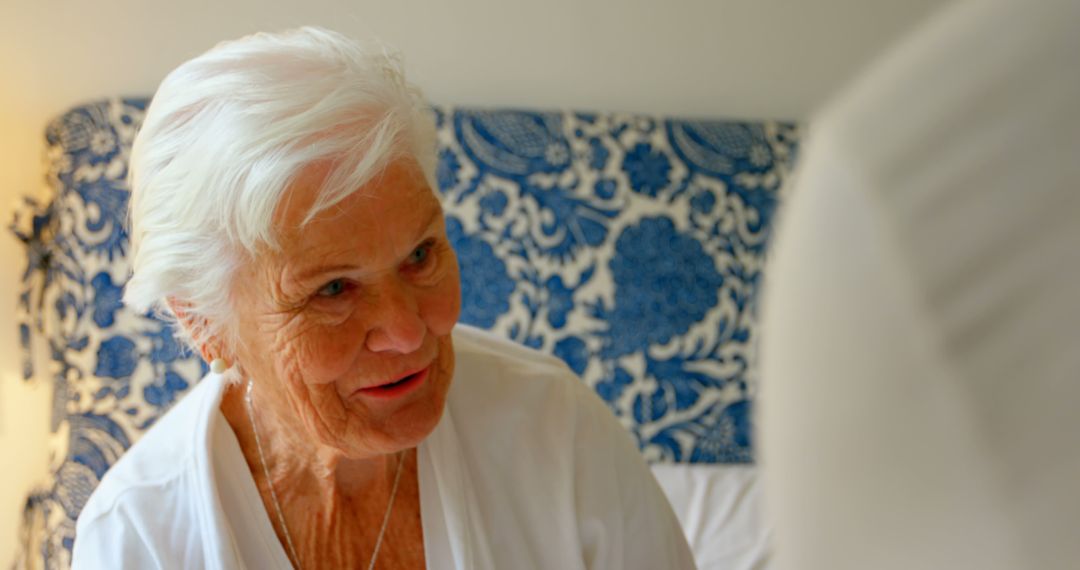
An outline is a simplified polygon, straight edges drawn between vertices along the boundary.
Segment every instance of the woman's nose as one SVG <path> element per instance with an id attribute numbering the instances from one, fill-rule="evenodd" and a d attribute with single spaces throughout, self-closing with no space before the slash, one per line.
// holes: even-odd
<path id="1" fill-rule="evenodd" d="M 371 328 L 367 336 L 366 348 L 373 352 L 384 352 L 413 353 L 422 346 L 427 329 L 426 324 L 419 312 L 419 306 L 415 297 L 406 284 L 395 281 L 385 285 L 375 304 L 371 309 L 375 312 Z"/>

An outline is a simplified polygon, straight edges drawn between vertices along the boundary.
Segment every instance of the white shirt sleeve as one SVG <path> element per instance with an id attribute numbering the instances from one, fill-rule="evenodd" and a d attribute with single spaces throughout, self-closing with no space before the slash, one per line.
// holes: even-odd
<path id="1" fill-rule="evenodd" d="M 72 556 L 72 570 L 131 569 L 163 569 L 168 568 L 152 549 L 150 543 L 141 533 L 154 532 L 154 528 L 143 525 L 136 525 L 118 508 L 114 508 L 114 512 L 90 518 L 80 517 L 77 526 L 77 531 Z"/>
<path id="2" fill-rule="evenodd" d="M 578 530 L 585 567 L 591 570 L 647 569 L 693 570 L 695 565 L 683 531 L 666 498 L 631 437 L 617 421 L 603 402 L 578 380 L 574 379 L 578 405 L 575 448 L 575 502 L 577 509 Z"/>

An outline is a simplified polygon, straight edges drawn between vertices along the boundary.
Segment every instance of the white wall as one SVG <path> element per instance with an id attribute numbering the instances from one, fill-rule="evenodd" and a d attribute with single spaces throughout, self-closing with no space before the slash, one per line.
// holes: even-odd
<path id="1" fill-rule="evenodd" d="M 405 52 L 408 70 L 433 101 L 444 103 L 630 111 L 685 116 L 804 118 L 824 97 L 884 45 L 942 1 L 790 0 L 548 0 L 523 3 L 506 0 L 384 0 L 318 0 L 294 1 L 240 0 L 0 0 L 0 226 L 6 227 L 17 195 L 40 188 L 43 129 L 49 118 L 82 101 L 116 94 L 150 94 L 168 70 L 221 40 L 261 29 L 277 29 L 308 23 L 328 26 L 358 37 L 377 36 Z M 23 261 L 19 244 L 4 233 L 0 238 L 0 507 L 0 567 L 7 567 L 14 545 L 19 510 L 26 488 L 45 472 L 48 385 L 27 385 L 15 379 L 19 364 L 12 310 Z"/>

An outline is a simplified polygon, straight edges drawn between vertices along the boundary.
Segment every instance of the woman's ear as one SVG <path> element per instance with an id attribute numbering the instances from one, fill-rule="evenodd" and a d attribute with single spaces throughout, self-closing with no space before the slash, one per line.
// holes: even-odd
<path id="1" fill-rule="evenodd" d="M 176 299 L 175 297 L 166 297 L 166 303 L 170 310 L 176 317 L 179 325 L 189 332 L 205 330 L 207 324 L 204 317 L 193 315 L 190 311 L 190 303 Z M 215 357 L 211 353 L 211 348 L 208 343 L 204 339 L 193 336 L 193 339 L 198 346 L 200 354 L 204 361 L 208 363 Z"/>

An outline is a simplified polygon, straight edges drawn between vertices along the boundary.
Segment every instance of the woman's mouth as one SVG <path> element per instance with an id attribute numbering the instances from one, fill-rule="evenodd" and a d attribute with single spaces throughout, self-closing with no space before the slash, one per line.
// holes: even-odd
<path id="1" fill-rule="evenodd" d="M 378 386 L 363 388 L 357 391 L 360 395 L 384 399 L 390 399 L 402 397 L 410 393 L 422 385 L 426 380 L 429 374 L 430 366 L 408 375 L 396 381 Z"/>

